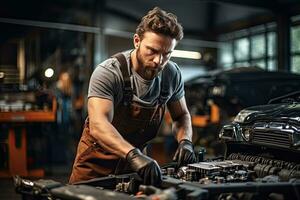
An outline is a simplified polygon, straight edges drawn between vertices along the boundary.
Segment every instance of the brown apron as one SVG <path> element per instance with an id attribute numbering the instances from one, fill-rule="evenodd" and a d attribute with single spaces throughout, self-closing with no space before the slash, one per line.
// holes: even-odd
<path id="1" fill-rule="evenodd" d="M 119 60 L 124 81 L 124 93 L 122 102 L 116 108 L 112 123 L 125 140 L 126 140 L 134 146 L 141 149 L 146 145 L 146 143 L 155 137 L 160 126 L 165 110 L 165 101 L 161 84 L 161 90 L 157 105 L 150 107 L 144 107 L 132 101 L 133 94 L 126 59 L 123 54 L 118 54 L 114 56 Z M 126 164 L 125 160 L 121 159 L 117 156 L 106 151 L 102 148 L 90 134 L 89 129 L 89 119 L 87 118 L 85 122 L 84 129 L 77 150 L 77 154 L 74 163 L 69 183 L 74 183 L 99 177 L 106 176 L 110 174 L 118 174 L 127 173 L 131 171 L 129 166 Z"/>

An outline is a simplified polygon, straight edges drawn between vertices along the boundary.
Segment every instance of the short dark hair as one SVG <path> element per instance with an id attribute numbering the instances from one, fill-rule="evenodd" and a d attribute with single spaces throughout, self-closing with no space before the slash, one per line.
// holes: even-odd
<path id="1" fill-rule="evenodd" d="M 148 31 L 165 35 L 175 39 L 178 41 L 182 39 L 184 34 L 183 33 L 183 29 L 180 23 L 178 23 L 177 18 L 174 14 L 170 13 L 168 13 L 158 7 L 155 7 L 146 14 L 142 19 L 136 30 L 136 33 L 142 38 L 144 33 Z"/>

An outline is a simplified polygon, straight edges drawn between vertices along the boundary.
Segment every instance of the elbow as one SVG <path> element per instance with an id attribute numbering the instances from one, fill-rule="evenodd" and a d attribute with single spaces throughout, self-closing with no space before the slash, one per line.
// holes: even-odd
<path id="1" fill-rule="evenodd" d="M 93 137 L 95 138 L 96 133 L 95 135 L 96 131 L 97 133 L 96 128 L 93 123 L 90 122 L 89 127 L 89 134 Z"/>
<path id="2" fill-rule="evenodd" d="M 94 126 L 90 124 L 89 127 L 89 134 L 94 137 L 94 133 L 96 132 L 95 129 L 95 127 L 92 127 Z"/>
<path id="3" fill-rule="evenodd" d="M 97 141 L 102 140 L 102 137 L 107 134 L 104 134 L 111 131 L 110 128 L 110 122 L 105 118 L 97 118 L 99 119 L 90 120 L 89 125 L 89 131 L 91 136 L 97 140 Z"/>
<path id="4" fill-rule="evenodd" d="M 100 138 L 98 137 L 99 133 L 101 130 L 98 128 L 102 126 L 97 123 L 92 121 L 90 121 L 89 124 L 89 132 L 90 136 L 91 136 L 96 139 Z"/>

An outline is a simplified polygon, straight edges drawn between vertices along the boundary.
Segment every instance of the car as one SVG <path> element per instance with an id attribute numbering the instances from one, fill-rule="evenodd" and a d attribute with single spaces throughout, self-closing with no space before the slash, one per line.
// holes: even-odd
<path id="1" fill-rule="evenodd" d="M 300 153 L 300 90 L 292 93 L 270 100 L 268 104 L 249 107 L 241 110 L 231 123 L 224 125 L 220 132 L 219 137 L 225 141 L 236 143 L 240 145 L 255 146 L 262 146 L 265 148 L 279 149 L 280 152 L 285 151 L 282 155 L 284 160 L 285 159 L 293 160 L 299 162 L 300 158 L 298 154 Z M 292 155 L 295 151 L 296 155 Z M 285 156 L 287 152 L 289 156 Z"/>
<path id="2" fill-rule="evenodd" d="M 208 72 L 204 75 L 201 75 L 189 80 L 185 83 L 186 99 L 188 107 L 192 116 L 193 125 L 196 145 L 206 147 L 208 153 L 214 156 L 223 155 L 224 151 L 224 146 L 217 141 L 218 134 L 222 126 L 232 121 L 239 111 L 247 107 L 258 105 L 266 104 L 269 100 L 282 95 L 299 90 L 300 86 L 300 75 L 286 72 L 274 71 L 266 71 L 257 67 L 236 67 L 238 68 L 226 69 L 220 69 Z"/>

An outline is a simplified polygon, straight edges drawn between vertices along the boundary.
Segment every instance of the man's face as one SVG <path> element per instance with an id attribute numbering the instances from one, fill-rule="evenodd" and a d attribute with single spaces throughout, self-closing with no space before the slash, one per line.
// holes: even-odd
<path id="1" fill-rule="evenodd" d="M 157 34 L 153 32 L 145 32 L 141 39 L 136 33 L 134 36 L 134 43 L 136 50 L 136 57 L 138 64 L 137 71 L 144 79 L 149 80 L 155 78 L 164 67 L 169 60 L 171 55 L 171 53 L 174 49 L 177 43 L 176 39 L 160 34 Z"/>

